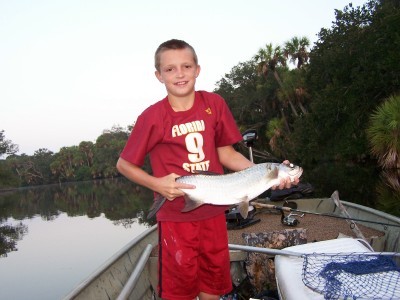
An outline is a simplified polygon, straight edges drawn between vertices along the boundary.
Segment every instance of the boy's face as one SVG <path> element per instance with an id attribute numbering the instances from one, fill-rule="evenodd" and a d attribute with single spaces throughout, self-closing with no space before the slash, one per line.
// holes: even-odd
<path id="1" fill-rule="evenodd" d="M 196 80 L 200 72 L 200 66 L 195 63 L 191 49 L 186 49 L 169 50 L 163 51 L 160 56 L 160 71 L 156 71 L 155 74 L 159 81 L 165 85 L 169 96 L 182 97 L 188 96 L 193 93 Z"/>

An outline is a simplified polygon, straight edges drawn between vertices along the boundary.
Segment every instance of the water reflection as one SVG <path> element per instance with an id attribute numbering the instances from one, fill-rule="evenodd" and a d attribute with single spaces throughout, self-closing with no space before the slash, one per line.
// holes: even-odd
<path id="1" fill-rule="evenodd" d="M 115 224 L 129 228 L 134 223 L 149 225 L 154 224 L 154 220 L 149 224 L 145 216 L 151 205 L 153 196 L 151 191 L 136 185 L 123 178 L 114 179 L 27 188 L 5 193 L 0 193 L 0 256 L 5 256 L 11 251 L 17 251 L 17 242 L 27 234 L 27 227 L 21 223 L 8 224 L 6 219 L 11 218 L 18 220 L 28 219 L 39 215 L 44 220 L 50 221 L 58 218 L 60 214 L 65 213 L 70 217 L 79 216 L 87 216 L 92 219 L 103 215 Z M 395 170 L 382 172 L 375 167 L 366 165 L 326 163 L 311 167 L 305 167 L 302 182 L 311 182 L 315 190 L 314 197 L 329 197 L 335 190 L 339 191 L 340 199 L 378 209 L 400 217 L 400 209 L 398 204 L 400 200 L 400 170 Z"/>
<path id="2" fill-rule="evenodd" d="M 16 225 L 4 224 L 0 224 L 0 257 L 7 257 L 7 253 L 11 252 L 12 251 L 17 251 L 17 246 L 16 248 L 17 241 L 21 240 L 23 236 L 27 233 L 28 229 L 26 225 L 20 223 Z"/>
<path id="3" fill-rule="evenodd" d="M 66 213 L 69 217 L 78 216 L 87 216 L 90 218 L 94 218 L 104 215 L 107 219 L 112 220 L 115 225 L 121 225 L 127 228 L 136 222 L 139 224 L 150 225 L 143 212 L 148 210 L 152 202 L 153 195 L 150 191 L 144 188 L 137 186 L 123 178 L 104 180 L 76 183 L 71 183 L 22 189 L 10 192 L 0 193 L 0 255 L 5 256 L 11 251 L 17 251 L 16 243 L 27 233 L 27 228 L 22 223 L 10 225 L 6 222 L 8 218 L 12 218 L 16 220 L 21 220 L 34 217 L 38 215 L 44 220 L 50 221 L 55 219 L 62 213 Z"/>

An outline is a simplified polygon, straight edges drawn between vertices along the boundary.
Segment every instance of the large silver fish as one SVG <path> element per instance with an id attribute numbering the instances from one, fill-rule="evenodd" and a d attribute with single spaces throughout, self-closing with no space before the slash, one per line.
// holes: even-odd
<path id="1" fill-rule="evenodd" d="M 280 183 L 280 179 L 289 177 L 292 182 L 302 174 L 303 170 L 301 167 L 292 164 L 276 163 L 262 163 L 238 172 L 221 175 L 198 174 L 179 177 L 175 181 L 193 185 L 197 188 L 191 189 L 181 189 L 186 194 L 184 196 L 186 204 L 182 212 L 188 212 L 204 204 L 223 205 L 238 205 L 240 214 L 245 218 L 247 218 L 249 202 L 265 191 Z M 154 201 L 154 203 L 148 214 L 148 218 L 152 218 L 166 201 L 165 197 L 159 196 Z"/>

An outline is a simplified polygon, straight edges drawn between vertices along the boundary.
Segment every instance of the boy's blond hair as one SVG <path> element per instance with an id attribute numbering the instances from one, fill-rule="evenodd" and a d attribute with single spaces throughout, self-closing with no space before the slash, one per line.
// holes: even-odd
<path id="1" fill-rule="evenodd" d="M 176 39 L 172 39 L 167 41 L 160 44 L 155 53 L 155 58 L 154 56 L 155 62 L 155 67 L 158 72 L 160 72 L 160 57 L 161 53 L 167 50 L 174 50 L 183 49 L 187 48 L 191 50 L 193 54 L 194 61 L 197 66 L 198 62 L 198 58 L 196 53 L 193 47 L 185 41 Z"/>

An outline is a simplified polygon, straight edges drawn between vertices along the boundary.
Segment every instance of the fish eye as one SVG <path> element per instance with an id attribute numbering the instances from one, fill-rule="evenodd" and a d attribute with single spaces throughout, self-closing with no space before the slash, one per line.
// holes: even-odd
<path id="1" fill-rule="evenodd" d="M 294 168 L 294 164 L 292 163 L 290 163 L 289 166 L 290 168 Z"/>

